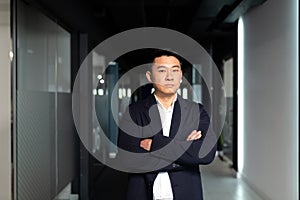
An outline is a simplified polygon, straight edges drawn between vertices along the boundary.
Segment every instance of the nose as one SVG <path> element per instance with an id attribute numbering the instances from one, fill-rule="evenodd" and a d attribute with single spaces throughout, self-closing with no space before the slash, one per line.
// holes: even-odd
<path id="1" fill-rule="evenodd" d="M 167 70 L 166 76 L 166 80 L 173 80 L 173 75 L 172 70 Z"/>

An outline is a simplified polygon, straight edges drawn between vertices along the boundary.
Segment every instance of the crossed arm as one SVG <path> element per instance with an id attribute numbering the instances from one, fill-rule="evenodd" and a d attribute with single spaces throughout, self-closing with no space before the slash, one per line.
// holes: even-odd
<path id="1" fill-rule="evenodd" d="M 213 139 L 214 135 L 213 133 L 207 133 L 210 121 L 209 117 L 207 113 L 200 105 L 200 120 L 198 130 L 194 130 L 189 133 L 185 140 L 178 140 L 180 139 L 166 137 L 161 134 L 157 134 L 150 138 L 144 139 L 139 138 L 130 136 L 123 132 L 119 135 L 119 145 L 126 150 L 133 152 L 142 153 L 147 153 L 154 157 L 164 160 L 171 160 L 175 158 L 173 163 L 177 164 L 182 167 L 183 166 L 197 166 L 200 164 L 207 164 L 211 162 L 214 158 L 216 149 L 216 145 L 214 143 L 211 147 L 211 150 L 203 157 L 200 158 L 199 155 L 200 150 L 203 145 L 203 142 L 206 137 L 210 137 L 213 142 L 217 140 Z M 171 149 L 165 148 L 171 142 L 173 143 Z M 170 169 L 168 168 L 165 168 L 162 171 Z M 174 167 L 170 170 L 174 170 Z"/>
<path id="2" fill-rule="evenodd" d="M 202 131 L 193 130 L 188 136 L 186 139 L 186 141 L 189 141 L 196 140 L 200 139 L 202 135 L 201 132 Z M 150 151 L 152 143 L 152 139 L 144 139 L 140 141 L 140 147 L 146 150 L 146 151 Z"/>

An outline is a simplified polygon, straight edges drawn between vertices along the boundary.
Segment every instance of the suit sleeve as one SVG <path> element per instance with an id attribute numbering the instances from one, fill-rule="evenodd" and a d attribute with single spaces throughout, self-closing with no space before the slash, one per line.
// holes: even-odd
<path id="1" fill-rule="evenodd" d="M 125 112 L 120 124 L 118 140 L 118 147 L 122 149 L 119 150 L 118 157 L 124 167 L 126 167 L 128 171 L 135 172 L 146 170 L 151 171 L 157 171 L 155 170 L 150 170 L 159 168 L 158 172 L 159 171 L 165 171 L 178 170 L 183 168 L 178 165 L 173 164 L 167 160 L 157 157 L 153 157 L 150 152 L 140 147 L 140 141 L 145 138 L 141 138 L 139 137 L 141 133 L 141 128 L 137 125 L 141 123 L 138 117 L 138 113 L 133 112 L 137 109 L 128 108 Z M 167 166 L 162 168 L 158 166 Z M 137 155 L 139 157 L 137 160 Z"/>
<path id="2" fill-rule="evenodd" d="M 140 142 L 141 138 L 138 137 L 138 133 L 140 132 L 137 120 L 135 113 L 133 113 L 132 109 L 127 109 L 124 114 L 121 121 L 119 129 L 118 144 L 119 147 L 127 151 L 137 153 L 146 153 L 147 151 L 140 147 Z"/>
<path id="3" fill-rule="evenodd" d="M 180 140 L 172 138 L 165 137 L 162 135 L 158 134 L 153 137 L 152 148 L 154 150 L 160 149 L 169 143 L 173 142 L 172 147 L 168 149 L 156 152 L 155 150 L 151 155 L 159 157 L 163 159 L 175 160 L 174 163 L 180 166 L 193 166 L 201 164 L 208 164 L 212 162 L 215 156 L 216 148 L 216 139 L 215 135 L 212 131 L 208 131 L 209 129 L 210 119 L 208 114 L 205 110 L 203 106 L 199 104 L 200 115 L 200 119 L 199 123 L 198 130 L 201 130 L 202 136 L 200 139 L 191 141 Z"/>

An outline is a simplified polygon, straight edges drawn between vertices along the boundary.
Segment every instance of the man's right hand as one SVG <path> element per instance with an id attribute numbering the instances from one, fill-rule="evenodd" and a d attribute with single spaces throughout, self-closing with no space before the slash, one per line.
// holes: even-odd
<path id="1" fill-rule="evenodd" d="M 140 141 L 140 147 L 141 147 L 146 150 L 149 151 L 150 151 L 152 142 L 152 139 L 144 139 Z"/>

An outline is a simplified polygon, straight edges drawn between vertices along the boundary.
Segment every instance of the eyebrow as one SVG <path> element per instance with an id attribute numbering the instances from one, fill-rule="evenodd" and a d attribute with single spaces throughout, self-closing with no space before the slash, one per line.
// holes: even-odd
<path id="1" fill-rule="evenodd" d="M 159 65 L 159 66 L 156 67 L 158 68 L 167 68 L 167 67 L 163 65 Z M 175 65 L 170 68 L 180 68 L 180 66 L 179 65 Z"/>

